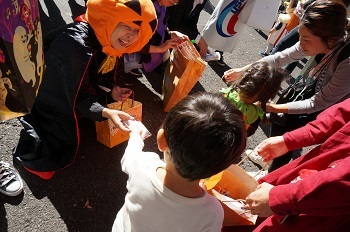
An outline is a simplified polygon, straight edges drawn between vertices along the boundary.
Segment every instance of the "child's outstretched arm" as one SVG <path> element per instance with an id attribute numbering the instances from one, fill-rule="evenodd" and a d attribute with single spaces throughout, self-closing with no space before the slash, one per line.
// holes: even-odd
<path id="1" fill-rule="evenodd" d="M 131 131 L 131 133 L 135 133 L 139 135 L 140 135 L 143 140 L 151 136 L 151 134 L 148 130 L 144 125 L 143 123 L 137 120 L 133 119 L 134 120 L 130 120 L 126 121 L 127 128 L 128 127 Z"/>

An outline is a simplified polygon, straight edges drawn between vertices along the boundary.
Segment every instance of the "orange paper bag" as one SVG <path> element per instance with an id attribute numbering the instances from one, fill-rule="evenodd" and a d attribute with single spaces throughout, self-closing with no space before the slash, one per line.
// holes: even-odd
<path id="1" fill-rule="evenodd" d="M 129 138 L 129 132 L 124 132 L 116 127 L 112 121 L 109 119 L 101 122 L 95 122 L 96 130 L 97 140 L 103 144 L 111 148 L 119 144 L 128 140 Z M 111 103 L 106 106 L 111 109 L 121 110 L 127 113 L 141 121 L 142 119 L 142 103 L 129 99 L 125 102 L 119 102 Z"/>
<path id="2" fill-rule="evenodd" d="M 223 225 L 226 226 L 251 225 L 254 225 L 257 219 L 257 215 L 253 215 L 248 211 L 240 209 L 243 204 L 239 199 L 245 200 L 248 195 L 255 190 L 258 185 L 257 181 L 254 178 L 247 174 L 247 172 L 237 165 L 232 164 L 230 167 L 216 175 L 213 176 L 207 180 L 205 180 L 205 185 L 209 193 L 217 198 L 220 202 L 224 210 L 224 220 Z"/>
<path id="3" fill-rule="evenodd" d="M 177 49 L 172 50 L 170 56 L 170 60 L 166 69 L 164 76 L 163 87 L 162 91 L 164 111 L 167 112 L 178 102 L 188 95 L 188 94 L 197 82 L 202 75 L 207 63 L 201 59 L 199 54 L 193 44 L 187 39 L 185 42 L 179 45 Z"/>

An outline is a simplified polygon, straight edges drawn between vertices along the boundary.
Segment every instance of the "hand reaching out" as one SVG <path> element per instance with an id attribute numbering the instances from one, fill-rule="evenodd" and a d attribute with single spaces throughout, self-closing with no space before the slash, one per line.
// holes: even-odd
<path id="1" fill-rule="evenodd" d="M 230 69 L 224 72 L 223 78 L 224 78 L 226 82 L 232 82 L 238 80 L 245 70 L 242 68 L 232 68 L 234 69 Z"/>
<path id="2" fill-rule="evenodd" d="M 283 136 L 278 136 L 274 137 L 271 137 L 267 139 L 266 139 L 258 145 L 255 149 L 256 152 L 262 157 L 265 162 L 267 162 L 288 152 L 288 149 L 284 141 Z"/>
<path id="3" fill-rule="evenodd" d="M 102 112 L 102 116 L 111 120 L 115 125 L 116 126 L 123 131 L 128 132 L 130 132 L 131 131 L 125 123 L 125 122 L 129 120 L 133 120 L 134 118 L 130 115 L 122 111 L 112 109 L 104 108 Z"/>
<path id="4" fill-rule="evenodd" d="M 202 36 L 198 43 L 199 51 L 199 52 L 202 58 L 203 57 L 208 53 L 208 45 Z"/>
<path id="5" fill-rule="evenodd" d="M 132 132 L 139 134 L 143 140 L 151 136 L 151 134 L 148 130 L 144 125 L 143 123 L 137 120 L 133 119 L 134 120 L 129 120 L 125 122 L 128 127 L 131 131 Z"/>
<path id="6" fill-rule="evenodd" d="M 157 46 L 152 45 L 151 44 L 149 53 L 163 53 L 170 49 L 174 49 L 186 39 L 188 39 L 189 38 L 185 35 L 177 31 L 170 31 L 170 33 L 171 39 L 164 41 L 161 45 Z"/>
<path id="7" fill-rule="evenodd" d="M 251 210 L 252 215 L 257 215 L 260 217 L 266 217 L 270 216 L 274 214 L 269 205 L 269 194 L 271 190 L 274 186 L 270 184 L 266 183 L 261 183 L 263 184 L 258 185 L 255 191 L 248 195 L 246 199 L 246 205 L 244 206 L 246 210 Z"/>

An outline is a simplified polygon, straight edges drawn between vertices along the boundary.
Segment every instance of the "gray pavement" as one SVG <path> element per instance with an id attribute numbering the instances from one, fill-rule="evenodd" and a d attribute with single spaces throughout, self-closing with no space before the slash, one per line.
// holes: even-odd
<path id="1" fill-rule="evenodd" d="M 123 203 L 126 190 L 126 175 L 121 171 L 120 160 L 127 143 L 124 143 L 111 149 L 104 146 L 96 141 L 94 123 L 86 120 L 81 120 L 81 146 L 75 163 L 54 175 L 53 179 L 45 181 L 25 171 L 21 167 L 15 166 L 19 171 L 24 181 L 24 192 L 16 197 L 7 197 L 0 194 L 0 232 L 35 231 L 104 231 L 110 231 L 116 215 Z M 202 90 L 216 92 L 225 85 L 221 79 L 223 72 L 231 67 L 239 67 L 255 61 L 260 58 L 258 52 L 266 47 L 265 34 L 260 34 L 250 27 L 232 54 L 226 53 L 224 55 L 227 66 L 221 67 L 214 62 L 209 64 L 199 82 L 192 91 Z M 140 78 L 135 87 L 135 98 L 143 103 L 143 121 L 153 135 L 146 140 L 145 150 L 157 151 L 156 138 L 156 132 L 165 115 L 162 109 L 161 90 L 162 75 L 155 72 Z M 84 1 L 40 0 L 41 6 L 41 17 L 44 34 L 53 29 L 71 22 L 74 17 L 84 12 Z M 16 119 L 0 123 L 0 159 L 12 163 L 11 151 L 18 141 L 21 126 Z M 261 126 L 255 134 L 249 138 L 247 148 L 253 148 L 266 137 L 266 126 Z M 200 18 L 199 27 L 203 28 L 210 15 L 204 10 Z M 242 165 L 249 172 L 259 168 L 248 161 Z M 211 2 L 216 5 L 219 0 L 215 0 Z"/>

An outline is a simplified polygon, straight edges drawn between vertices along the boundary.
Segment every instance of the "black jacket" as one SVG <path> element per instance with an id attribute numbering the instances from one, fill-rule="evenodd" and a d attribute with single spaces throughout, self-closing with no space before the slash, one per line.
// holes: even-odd
<path id="1" fill-rule="evenodd" d="M 200 34 L 198 30 L 197 25 L 199 18 L 201 12 L 205 5 L 208 0 L 204 0 L 202 4 L 198 4 L 195 9 L 191 12 L 193 8 L 194 0 L 180 0 L 177 5 L 172 6 L 167 8 L 169 18 L 168 21 L 168 28 L 172 31 L 178 31 L 186 35 L 192 40 L 196 39 L 197 35 Z"/>
<path id="2" fill-rule="evenodd" d="M 119 59 L 117 64 L 115 70 L 103 75 L 96 73 L 105 56 L 92 28 L 86 22 L 74 22 L 55 34 L 54 38 L 49 44 L 44 41 L 45 51 L 45 69 L 42 82 L 33 108 L 31 113 L 25 116 L 20 119 L 24 128 L 21 134 L 19 142 L 13 154 L 26 167 L 33 170 L 43 172 L 60 170 L 73 162 L 77 153 L 79 144 L 79 131 L 77 119 L 82 116 L 97 121 L 103 120 L 102 113 L 103 106 L 111 100 L 109 94 L 99 88 L 100 85 L 111 89 L 115 83 L 120 85 L 123 78 L 123 58 Z"/>

